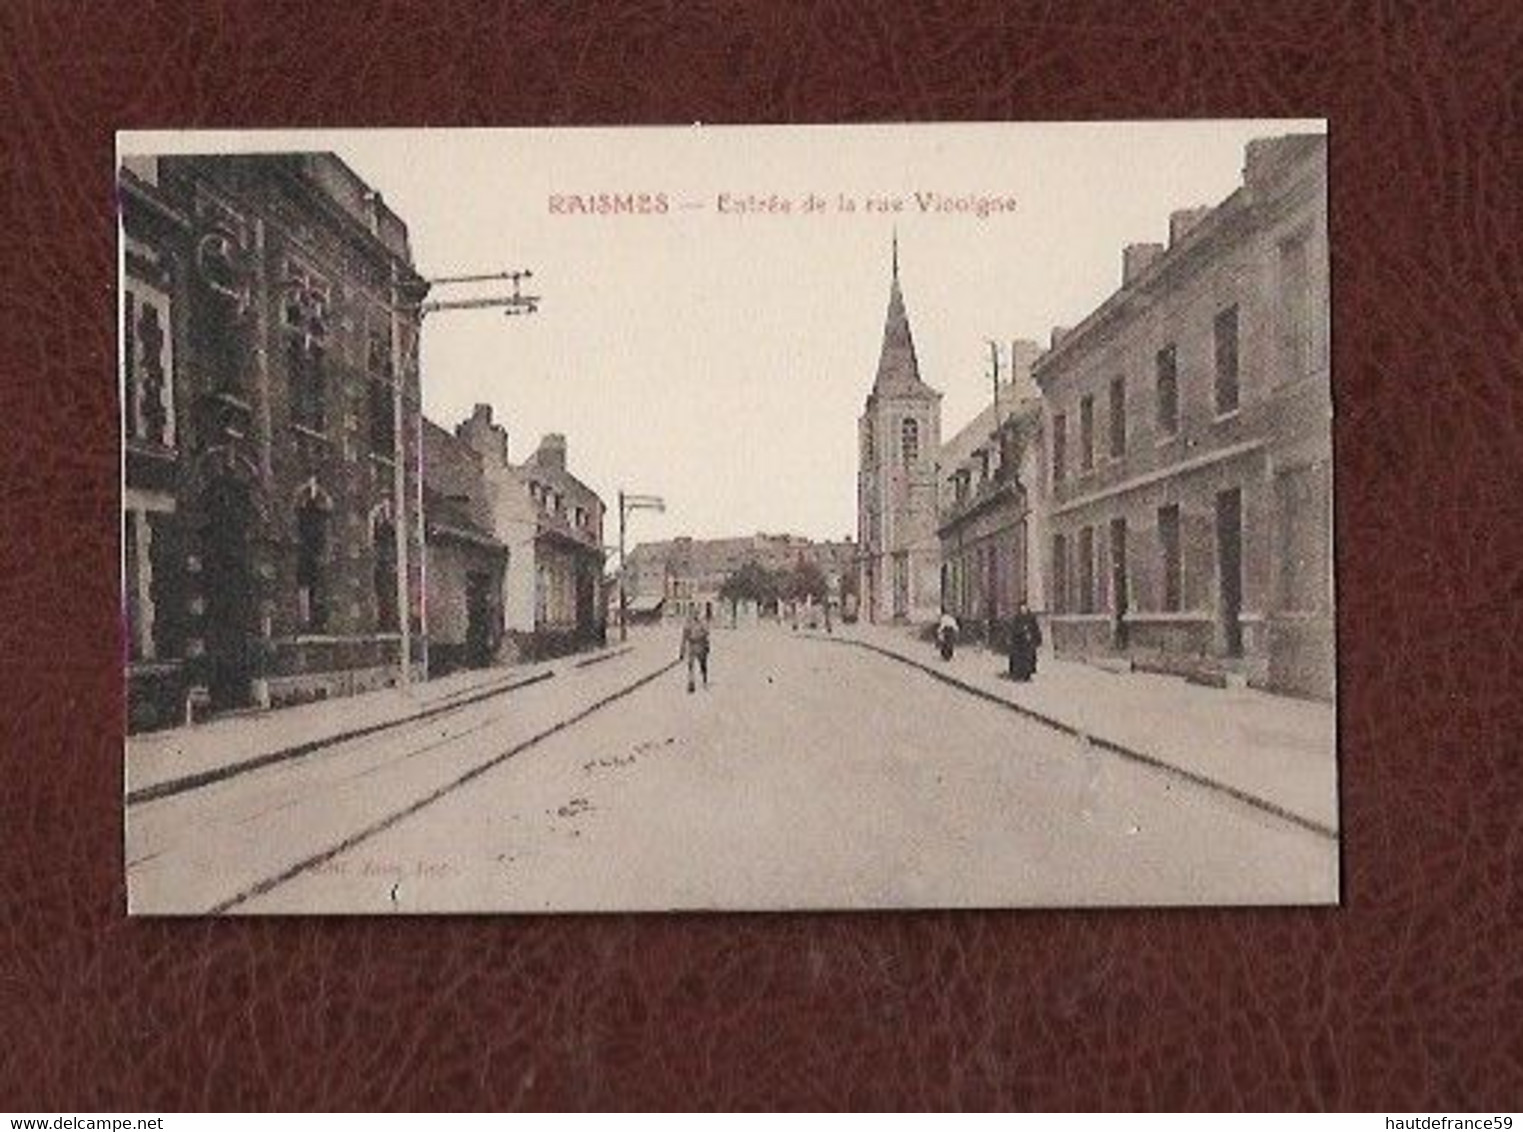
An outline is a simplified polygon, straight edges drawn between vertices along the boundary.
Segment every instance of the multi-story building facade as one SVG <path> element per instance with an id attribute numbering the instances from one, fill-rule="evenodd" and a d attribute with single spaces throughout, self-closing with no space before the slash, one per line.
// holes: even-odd
<path id="1" fill-rule="evenodd" d="M 428 611 L 427 664 L 431 678 L 465 667 L 484 667 L 496 661 L 504 636 L 503 595 L 508 549 L 496 536 L 481 455 L 468 444 L 425 418 L 423 423 L 424 507 L 427 558 L 425 573 Z"/>
<path id="2" fill-rule="evenodd" d="M 606 628 L 606 603 L 603 587 L 605 505 L 595 491 L 568 472 L 566 438 L 558 433 L 544 436 L 535 452 L 520 465 L 509 462 L 507 429 L 493 421 L 491 406 L 481 404 L 456 430 L 457 436 L 481 456 L 494 535 L 508 550 L 502 601 L 506 639 L 520 656 L 540 657 L 568 652 L 600 640 Z"/>
<path id="3" fill-rule="evenodd" d="M 122 377 L 125 465 L 123 537 L 130 727 L 153 727 L 183 719 L 192 706 L 226 709 L 337 695 L 398 679 L 404 632 L 418 673 L 422 659 L 410 640 L 422 632 L 417 336 L 425 284 L 413 269 L 406 226 L 344 163 L 330 153 L 251 156 L 125 158 L 120 173 L 122 241 Z"/>
<path id="4" fill-rule="evenodd" d="M 561 434 L 548 434 L 519 471 L 537 511 L 537 528 L 534 546 L 535 609 L 534 622 L 536 654 L 559 653 L 586 646 L 600 639 L 605 627 L 602 582 L 605 557 L 603 535 L 605 507 L 598 495 L 567 470 L 567 442 Z"/>
<path id="5" fill-rule="evenodd" d="M 1320 135 L 1257 140 L 1247 147 L 1243 185 L 1217 207 L 1173 214 L 1168 245 L 1130 245 L 1124 255 L 1122 288 L 1070 332 L 1055 332 L 1052 348 L 1033 368 L 1045 402 L 1050 489 L 1048 602 L 1054 643 L 1060 653 L 1125 655 L 1142 665 L 1217 678 L 1239 675 L 1255 686 L 1330 698 L 1334 681 L 1326 139 Z"/>
<path id="6" fill-rule="evenodd" d="M 940 448 L 940 394 L 922 381 L 900 285 L 897 240 L 894 247 L 890 294 L 878 368 L 859 423 L 858 526 L 860 603 L 863 618 L 874 622 L 934 620 L 940 610 L 940 551 L 937 533 L 938 455 Z"/>
<path id="7" fill-rule="evenodd" d="M 1017 341 L 1012 352 L 1012 380 L 999 386 L 999 397 L 941 448 L 940 538 L 942 559 L 942 606 L 957 617 L 965 634 L 997 642 L 999 627 L 1007 623 L 1023 601 L 1036 610 L 1043 602 L 1040 549 L 1044 544 L 1045 465 L 1042 456 L 1042 410 L 1029 374 L 1040 349 L 1034 342 Z"/>

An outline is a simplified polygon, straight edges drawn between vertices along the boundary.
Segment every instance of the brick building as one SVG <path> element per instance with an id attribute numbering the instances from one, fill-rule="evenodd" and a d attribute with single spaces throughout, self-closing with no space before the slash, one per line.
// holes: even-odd
<path id="1" fill-rule="evenodd" d="M 1000 384 L 998 406 L 991 403 L 941 448 L 940 537 L 942 563 L 942 605 L 956 616 L 966 636 L 998 639 L 992 631 L 1012 617 L 1020 601 L 1038 609 L 1042 603 L 1040 549 L 1044 544 L 1045 469 L 1043 460 L 1041 403 L 1030 370 L 1041 349 L 1034 342 L 1014 342 L 1011 380 Z"/>
<path id="2" fill-rule="evenodd" d="M 1236 674 L 1259 687 L 1330 698 L 1334 682 L 1326 138 L 1290 136 L 1249 143 L 1242 186 L 1217 207 L 1177 212 L 1170 219 L 1169 243 L 1133 245 L 1124 251 L 1122 287 L 1070 332 L 1055 332 L 1052 348 L 1033 368 L 1044 397 L 1050 479 L 1048 594 L 1053 641 L 1060 654 L 1125 654 L 1141 665 L 1220 678 Z"/>
<path id="3" fill-rule="evenodd" d="M 940 551 L 937 533 L 938 457 L 940 446 L 940 394 L 922 381 L 900 284 L 896 241 L 894 246 L 890 293 L 878 368 L 859 423 L 858 544 L 860 548 L 858 588 L 863 618 L 874 622 L 935 620 L 940 608 Z"/>
<path id="4" fill-rule="evenodd" d="M 130 727 L 160 726 L 183 718 L 189 701 L 206 700 L 214 710 L 332 696 L 397 680 L 404 606 L 410 633 L 421 634 L 421 523 L 419 519 L 417 309 L 426 287 L 412 267 L 407 228 L 345 164 L 330 153 L 273 155 L 125 158 L 120 173 L 122 244 L 122 381 L 125 466 L 123 525 Z M 405 557 L 409 570 L 398 586 L 399 562 Z"/>

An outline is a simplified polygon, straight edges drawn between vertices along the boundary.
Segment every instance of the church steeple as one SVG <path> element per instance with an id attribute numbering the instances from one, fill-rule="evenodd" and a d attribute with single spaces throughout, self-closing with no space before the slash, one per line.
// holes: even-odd
<path id="1" fill-rule="evenodd" d="M 900 283 L 897 232 L 895 229 L 892 241 L 891 264 L 891 284 L 881 354 L 873 389 L 874 393 L 908 394 L 934 396 L 934 392 L 922 382 Z"/>
<path id="2" fill-rule="evenodd" d="M 940 547 L 937 530 L 938 462 L 940 449 L 940 394 L 922 382 L 901 284 L 897 230 L 891 241 L 890 286 L 880 357 L 874 381 L 858 423 L 860 454 L 858 473 L 859 590 L 863 617 L 874 622 L 935 620 L 940 594 Z"/>

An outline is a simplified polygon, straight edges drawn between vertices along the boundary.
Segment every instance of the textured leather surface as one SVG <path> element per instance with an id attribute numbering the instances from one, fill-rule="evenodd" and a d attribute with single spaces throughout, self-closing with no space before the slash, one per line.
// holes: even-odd
<path id="1" fill-rule="evenodd" d="M 1523 934 L 1520 923 L 1523 522 L 1523 220 L 1520 8 L 1509 0 L 1448 4 L 1225 3 L 794 5 L 536 3 L 511 12 L 480 2 L 168 4 L 9 0 L 0 5 L 0 429 L 0 695 L 6 708 L 0 784 L 0 1105 L 72 1111 L 198 1107 L 609 1106 L 1251 1106 L 1485 1109 L 1523 1096 Z M 116 127 L 1056 118 L 1324 114 L 1331 118 L 1345 882 L 1343 909 L 521 919 L 127 922 L 121 868 L 112 132 Z"/>

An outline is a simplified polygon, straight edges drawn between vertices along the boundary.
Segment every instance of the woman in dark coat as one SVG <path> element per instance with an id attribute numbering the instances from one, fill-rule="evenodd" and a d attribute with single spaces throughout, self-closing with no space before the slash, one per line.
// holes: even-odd
<path id="1" fill-rule="evenodd" d="M 1036 673 L 1037 661 L 1037 652 L 1042 643 L 1042 634 L 1036 618 L 1028 609 L 1026 603 L 1022 600 L 1011 623 L 1008 658 L 1010 679 L 1026 682 Z"/>

